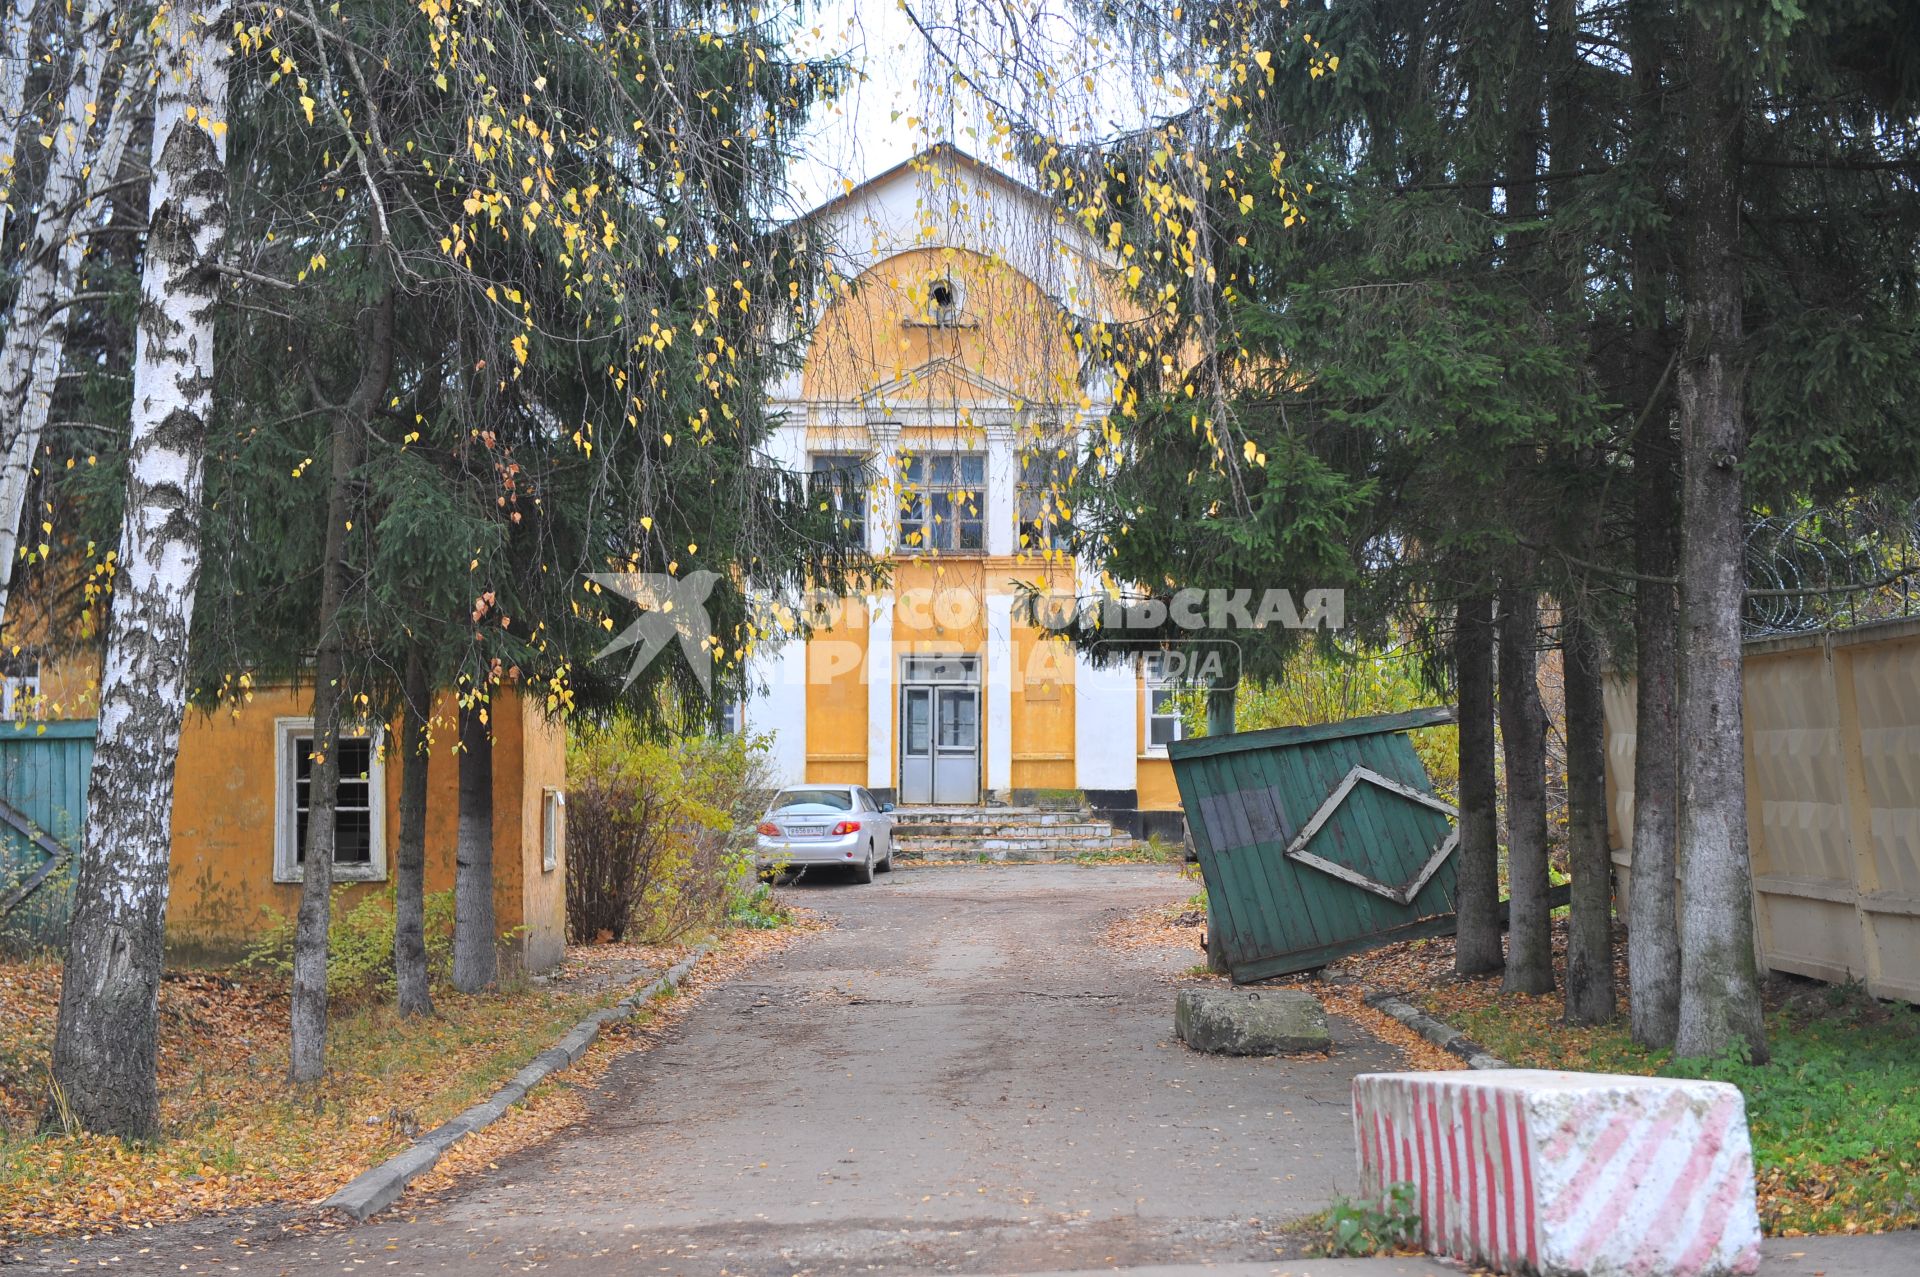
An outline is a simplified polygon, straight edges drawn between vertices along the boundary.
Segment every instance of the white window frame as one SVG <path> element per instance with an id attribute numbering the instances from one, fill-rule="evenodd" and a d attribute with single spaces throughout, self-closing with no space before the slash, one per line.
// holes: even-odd
<path id="1" fill-rule="evenodd" d="M 0 676 L 0 719 L 10 720 L 18 718 L 22 700 L 37 701 L 40 694 L 40 678 L 38 674 L 30 675 L 12 675 Z"/>
<path id="2" fill-rule="evenodd" d="M 1177 683 L 1156 676 L 1149 672 L 1143 681 L 1145 704 L 1144 724 L 1145 728 L 1144 753 L 1154 756 L 1167 756 L 1167 742 L 1155 742 L 1153 728 L 1156 719 L 1173 721 L 1173 740 L 1184 740 L 1184 721 L 1177 708 L 1173 713 L 1155 713 L 1154 698 L 1157 693 L 1176 694 L 1180 690 Z"/>
<path id="3" fill-rule="evenodd" d="M 296 773 L 296 739 L 314 734 L 314 726 L 311 717 L 283 717 L 275 719 L 275 832 L 273 880 L 280 883 L 302 883 L 305 874 L 294 843 L 298 820 L 293 799 Z M 370 737 L 372 745 L 368 778 L 370 811 L 370 856 L 367 864 L 334 864 L 334 881 L 385 881 L 388 875 L 386 836 L 386 797 L 382 728 L 343 725 L 342 735 Z"/>
<path id="4" fill-rule="evenodd" d="M 565 840 L 565 816 L 566 796 L 564 791 L 556 787 L 544 787 L 542 799 L 541 851 L 542 857 L 541 866 L 543 874 L 558 871 Z"/>
<path id="5" fill-rule="evenodd" d="M 987 453 L 978 451 L 912 453 L 899 465 L 897 532 L 900 555 L 984 556 L 989 553 L 988 489 L 991 478 Z M 971 547 L 960 547 L 961 529 L 968 524 L 978 528 L 979 545 Z M 944 460 L 950 470 L 948 481 L 934 482 L 932 471 Z M 970 482 L 963 476 L 969 462 L 978 462 L 979 480 Z M 908 524 L 916 524 L 922 538 L 917 543 L 909 540 Z M 968 508 L 956 515 L 963 493 L 968 499 Z M 945 502 L 948 514 L 944 518 L 936 511 L 940 503 Z M 920 471 L 917 480 L 911 473 L 917 465 Z M 917 519 L 909 512 L 918 509 Z M 952 544 L 940 545 L 942 538 Z"/>
<path id="6" fill-rule="evenodd" d="M 1015 457 L 1015 510 L 1014 553 L 1021 555 L 1044 554 L 1049 551 L 1069 551 L 1073 549 L 1075 531 L 1071 517 L 1062 518 L 1059 509 L 1057 471 L 1072 473 L 1077 467 L 1073 440 L 1049 437 L 1017 450 Z M 1044 483 L 1034 483 L 1036 465 L 1043 473 Z M 1021 544 L 1021 536 L 1028 536 L 1028 543 Z M 1058 455 L 1063 449 L 1069 453 L 1065 458 Z"/>

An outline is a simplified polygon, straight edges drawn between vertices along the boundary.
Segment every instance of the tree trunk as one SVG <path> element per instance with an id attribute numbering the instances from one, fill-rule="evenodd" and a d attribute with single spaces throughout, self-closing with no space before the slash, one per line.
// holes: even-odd
<path id="1" fill-rule="evenodd" d="M 398 1010 L 402 1016 L 431 1016 L 433 1011 L 429 986 L 424 930 L 424 873 L 429 767 L 427 728 L 433 690 L 424 653 L 417 646 L 408 651 L 404 679 L 400 745 L 403 769 L 396 854 L 396 910 L 394 952 Z"/>
<path id="2" fill-rule="evenodd" d="M 32 33 L 39 5 L 37 0 L 5 0 L 4 10 L 0 10 L 0 25 L 5 31 L 0 41 L 0 110 L 0 238 L 4 238 L 12 210 L 26 203 L 18 187 L 17 149 L 20 138 L 25 134 L 27 82 L 31 73 Z"/>
<path id="3" fill-rule="evenodd" d="M 1206 705 L 1206 730 L 1209 737 L 1234 734 L 1236 726 L 1237 689 L 1233 686 L 1208 687 Z"/>
<path id="4" fill-rule="evenodd" d="M 1554 988 L 1551 947 L 1544 770 L 1545 720 L 1538 692 L 1535 649 L 1539 599 L 1529 590 L 1505 590 L 1500 597 L 1498 677 L 1499 681 L 1499 714 L 1507 788 L 1508 872 L 1510 902 L 1510 937 L 1503 991 L 1544 994 Z"/>
<path id="5" fill-rule="evenodd" d="M 118 173 L 147 87 L 144 68 L 129 59 L 96 149 L 92 142 L 91 123 L 112 57 L 111 9 L 95 4 L 81 17 L 75 61 L 60 120 L 48 135 L 55 140 L 29 243 L 23 249 L 16 292 L 0 353 L 0 535 L 0 623 L 7 611 L 34 462 L 49 415 L 88 239 L 80 229 L 100 223 L 108 187 Z"/>
<path id="6" fill-rule="evenodd" d="M 1676 713 L 1677 607 L 1674 588 L 1647 579 L 1673 576 L 1679 512 L 1674 487 L 1674 446 L 1663 416 L 1654 421 L 1643 438 L 1636 459 L 1636 569 L 1642 578 L 1636 586 L 1637 698 L 1631 893 L 1629 898 L 1628 957 L 1632 1030 L 1636 1042 L 1655 1048 L 1671 1047 L 1677 1034 L 1681 961 L 1676 912 L 1676 839 L 1679 786 Z"/>
<path id="7" fill-rule="evenodd" d="M 476 992 L 494 983 L 499 971 L 493 883 L 493 799 L 490 707 L 483 688 L 476 688 L 471 702 L 459 707 L 460 746 L 458 772 L 459 806 L 456 851 L 455 919 L 453 984 L 460 992 Z"/>
<path id="8" fill-rule="evenodd" d="M 1598 637 L 1590 624 L 1576 612 L 1567 612 L 1563 622 L 1563 640 L 1571 886 L 1568 937 L 1566 1019 L 1576 1025 L 1600 1024 L 1612 1019 L 1616 1011 L 1612 948 L 1613 908 L 1610 853 L 1608 847 L 1605 772 L 1606 751 L 1602 661 Z"/>
<path id="9" fill-rule="evenodd" d="M 101 684 L 97 736 L 51 1068 L 53 1091 L 49 1120 L 130 1138 L 150 1138 L 157 1130 L 157 999 L 164 935 L 175 767 L 189 672 L 189 634 L 200 563 L 202 462 L 215 373 L 213 343 L 219 255 L 228 220 L 224 130 L 212 126 L 226 115 L 225 6 L 165 9 L 158 44 L 149 215 L 135 353 L 127 496 Z"/>
<path id="10" fill-rule="evenodd" d="M 328 1007 L 327 968 L 339 774 L 339 740 L 344 696 L 344 637 L 340 618 L 350 584 L 346 537 L 355 513 L 354 488 L 363 459 L 369 419 L 384 397 L 393 367 L 394 295 L 389 287 L 380 301 L 362 317 L 361 374 L 350 397 L 334 417 L 312 709 L 313 736 L 308 791 L 308 823 L 295 935 L 291 1005 L 290 1078 L 296 1082 L 314 1082 L 324 1074 Z"/>
<path id="11" fill-rule="evenodd" d="M 1679 515 L 1676 482 L 1680 462 L 1671 428 L 1667 386 L 1669 346 L 1666 324 L 1667 256 L 1657 250 L 1662 238 L 1650 229 L 1631 238 L 1635 357 L 1643 419 L 1634 440 L 1635 536 L 1636 730 L 1631 890 L 1628 911 L 1629 1006 L 1633 1038 L 1646 1047 L 1671 1048 L 1677 1031 L 1680 967 L 1675 895 L 1678 789 L 1676 716 L 1677 600 L 1674 588 L 1657 582 L 1676 574 Z M 1663 140 L 1662 41 L 1649 0 L 1633 0 L 1629 8 L 1636 145 L 1657 159 Z"/>
<path id="12" fill-rule="evenodd" d="M 1688 37 L 1686 346 L 1679 372 L 1682 432 L 1684 533 L 1679 577 L 1683 631 L 1679 668 L 1679 735 L 1689 750 L 1681 782 L 1678 855 L 1683 881 L 1681 1000 L 1675 1050 L 1682 1057 L 1713 1056 L 1743 1044 L 1757 1062 L 1767 1058 L 1756 968 L 1745 796 L 1741 631 L 1744 596 L 1744 495 L 1740 470 L 1746 441 L 1743 398 L 1739 176 L 1745 92 L 1725 60 L 1721 14 L 1710 7 L 1695 11 Z"/>
<path id="13" fill-rule="evenodd" d="M 1461 600 L 1457 609 L 1454 645 L 1458 685 L 1459 841 L 1456 853 L 1458 928 L 1455 949 L 1455 969 L 1462 976 L 1493 971 L 1503 966 L 1502 925 L 1499 912 L 1496 744 L 1493 656 L 1494 633 L 1493 600 L 1483 595 Z"/>

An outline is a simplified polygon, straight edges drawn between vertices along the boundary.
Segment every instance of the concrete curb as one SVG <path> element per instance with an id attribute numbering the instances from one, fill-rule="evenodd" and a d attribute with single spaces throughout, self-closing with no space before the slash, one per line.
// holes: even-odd
<path id="1" fill-rule="evenodd" d="M 1326 982 L 1351 986 L 1361 990 L 1363 1002 L 1416 1032 L 1432 1044 L 1461 1058 L 1473 1069 L 1507 1069 L 1513 1066 L 1489 1052 L 1456 1029 L 1426 1014 L 1392 994 L 1350 977 L 1333 977 L 1322 975 L 1321 979 Z"/>
<path id="2" fill-rule="evenodd" d="M 1382 992 L 1371 992 L 1363 995 L 1364 1002 L 1418 1033 L 1431 1043 L 1463 1059 L 1471 1069 L 1507 1069 L 1513 1067 L 1463 1035 L 1460 1031 L 1425 1014 L 1404 1001 Z"/>
<path id="3" fill-rule="evenodd" d="M 539 1055 L 485 1101 L 473 1106 L 419 1138 L 405 1150 L 359 1175 L 321 1204 L 361 1222 L 396 1202 L 412 1180 L 432 1169 L 449 1148 L 463 1138 L 492 1124 L 550 1075 L 572 1064 L 585 1052 L 606 1024 L 627 1018 L 656 997 L 676 988 L 713 946 L 702 945 L 646 987 L 615 1004 L 583 1019 L 554 1045 Z"/>

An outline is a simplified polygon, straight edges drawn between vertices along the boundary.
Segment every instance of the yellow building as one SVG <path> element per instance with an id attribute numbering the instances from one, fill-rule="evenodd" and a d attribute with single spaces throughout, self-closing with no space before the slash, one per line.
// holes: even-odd
<path id="1" fill-rule="evenodd" d="M 187 956 L 228 957 L 255 941 L 273 916 L 293 917 L 301 892 L 306 794 L 304 779 L 311 738 L 311 688 L 261 688 L 239 708 L 187 712 L 175 769 L 167 933 L 168 949 Z M 495 695 L 492 712 L 495 911 L 505 971 L 538 972 L 565 957 L 565 728 L 509 687 Z M 89 713 L 97 683 L 97 662 L 82 661 L 0 682 L 0 769 L 0 865 L 7 887 L 43 863 L 49 848 L 78 849 L 94 726 Z M 346 909 L 391 887 L 402 767 L 390 748 L 398 736 L 398 723 L 349 727 L 342 734 L 334 875 Z M 428 893 L 449 892 L 454 884 L 458 788 L 453 695 L 444 694 L 435 708 L 435 747 L 430 759 L 425 884 Z M 71 878 L 61 874 L 24 913 L 59 918 L 66 910 L 53 897 Z M 36 698 L 51 722 L 11 718 L 22 693 Z"/>
<path id="2" fill-rule="evenodd" d="M 1060 501 L 1061 481 L 1083 455 L 1085 437 L 1108 413 L 1107 371 L 1075 347 L 1075 326 L 1114 318 L 1106 253 L 1037 192 L 950 147 L 939 147 L 861 184 L 808 216 L 807 232 L 827 247 L 835 281 L 800 368 L 772 390 L 772 460 L 806 474 L 859 468 L 872 481 L 841 511 L 851 533 L 892 567 L 886 588 L 833 603 L 812 637 L 759 654 L 744 717 L 750 729 L 771 734 L 781 781 L 852 782 L 905 804 L 1022 804 L 1070 792 L 1137 835 L 1182 829 L 1165 746 L 1180 731 L 1169 693 L 1129 668 L 1101 668 L 1025 618 L 1021 587 L 1085 599 L 1095 593 L 1099 573 L 1074 557 L 1072 514 Z"/>

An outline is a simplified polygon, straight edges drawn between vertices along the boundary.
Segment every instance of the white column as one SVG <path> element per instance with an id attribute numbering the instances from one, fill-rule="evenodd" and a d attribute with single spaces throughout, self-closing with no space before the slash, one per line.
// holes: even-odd
<path id="1" fill-rule="evenodd" d="M 791 638 L 774 646 L 760 648 L 751 661 L 748 693 L 743 716 L 749 732 L 771 734 L 770 761 L 775 785 L 802 784 L 806 778 L 807 663 L 805 642 Z"/>
<path id="2" fill-rule="evenodd" d="M 1018 474 L 1014 427 L 1010 422 L 997 421 L 986 424 L 984 431 L 987 445 L 986 468 L 985 544 L 987 553 L 994 556 L 1010 556 L 1016 552 L 1015 501 Z"/>
<path id="3" fill-rule="evenodd" d="M 893 601 L 892 597 L 868 596 L 866 602 L 868 613 L 867 651 L 864 674 L 867 684 L 867 786 L 872 789 L 893 788 L 893 706 L 894 698 Z"/>
<path id="4" fill-rule="evenodd" d="M 869 423 L 870 446 L 873 452 L 874 488 L 870 495 L 868 517 L 868 543 L 871 554 L 882 557 L 892 554 L 897 544 L 900 501 L 898 486 L 898 446 L 900 427 L 897 422 Z"/>
<path id="5" fill-rule="evenodd" d="M 1096 668 L 1082 653 L 1076 652 L 1074 677 L 1075 751 L 1075 782 L 1080 789 L 1127 790 L 1137 788 L 1138 691 L 1131 663 L 1107 669 Z"/>
<path id="6" fill-rule="evenodd" d="M 1011 788 L 1012 732 L 1011 688 L 1015 675 L 1011 630 L 1013 594 L 993 593 L 986 598 L 986 651 L 985 655 L 986 693 L 986 789 L 998 793 Z"/>

